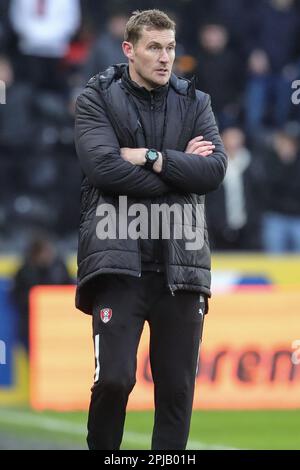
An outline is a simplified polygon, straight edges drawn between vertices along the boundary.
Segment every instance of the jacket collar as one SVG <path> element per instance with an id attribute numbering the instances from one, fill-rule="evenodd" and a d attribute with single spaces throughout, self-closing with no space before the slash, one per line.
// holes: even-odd
<path id="1" fill-rule="evenodd" d="M 106 90 L 111 85 L 114 80 L 121 80 L 124 85 L 132 86 L 136 93 L 144 93 L 144 97 L 149 97 L 150 95 L 149 91 L 139 86 L 129 78 L 128 69 L 128 64 L 123 63 L 111 66 L 103 72 L 92 77 L 88 82 L 87 86 L 98 89 L 98 87 L 102 90 Z M 160 93 L 165 94 L 170 85 L 178 94 L 188 96 L 193 99 L 195 99 L 195 80 L 194 78 L 190 80 L 184 78 L 178 77 L 172 72 L 170 79 L 169 84 L 158 88 L 163 90 L 156 89 L 156 93 Z M 128 77 L 128 82 L 126 79 L 126 70 Z"/>
<path id="2" fill-rule="evenodd" d="M 165 85 L 157 87 L 150 91 L 144 87 L 140 86 L 135 82 L 131 78 L 129 72 L 129 67 L 127 66 L 124 70 L 122 77 L 122 82 L 127 91 L 134 95 L 138 98 L 149 101 L 152 99 L 159 101 L 165 97 L 168 91 L 169 87 L 169 82 Z"/>

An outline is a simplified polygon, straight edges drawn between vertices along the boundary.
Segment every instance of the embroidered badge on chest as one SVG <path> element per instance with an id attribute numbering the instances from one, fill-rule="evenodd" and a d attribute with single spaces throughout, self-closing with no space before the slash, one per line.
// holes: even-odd
<path id="1" fill-rule="evenodd" d="M 112 317 L 112 309 L 110 308 L 104 308 L 100 310 L 100 317 L 103 323 L 108 323 Z"/>

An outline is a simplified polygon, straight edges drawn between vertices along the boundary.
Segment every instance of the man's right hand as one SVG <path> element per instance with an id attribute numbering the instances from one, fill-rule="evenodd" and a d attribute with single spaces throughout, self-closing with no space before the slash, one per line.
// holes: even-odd
<path id="1" fill-rule="evenodd" d="M 185 153 L 193 154 L 205 157 L 211 155 L 215 149 L 215 145 L 212 144 L 212 142 L 203 140 L 203 136 L 196 136 L 195 138 L 189 141 L 187 146 L 185 150 Z"/>

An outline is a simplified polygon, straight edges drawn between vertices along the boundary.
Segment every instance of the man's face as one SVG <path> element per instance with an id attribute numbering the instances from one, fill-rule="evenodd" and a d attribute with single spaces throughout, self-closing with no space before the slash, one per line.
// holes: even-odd
<path id="1" fill-rule="evenodd" d="M 175 57 L 175 34 L 173 30 L 166 29 L 164 30 L 148 30 L 144 26 L 141 37 L 134 46 L 128 42 L 123 42 L 123 51 L 129 60 L 130 74 L 132 79 L 140 85 L 150 89 L 167 84 L 170 78 Z"/>

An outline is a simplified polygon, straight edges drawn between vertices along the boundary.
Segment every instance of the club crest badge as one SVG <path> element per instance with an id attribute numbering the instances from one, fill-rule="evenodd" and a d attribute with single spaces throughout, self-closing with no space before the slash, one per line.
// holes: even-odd
<path id="1" fill-rule="evenodd" d="M 104 308 L 100 310 L 100 317 L 103 323 L 108 323 L 110 320 L 112 316 L 112 309 L 110 308 Z"/>

